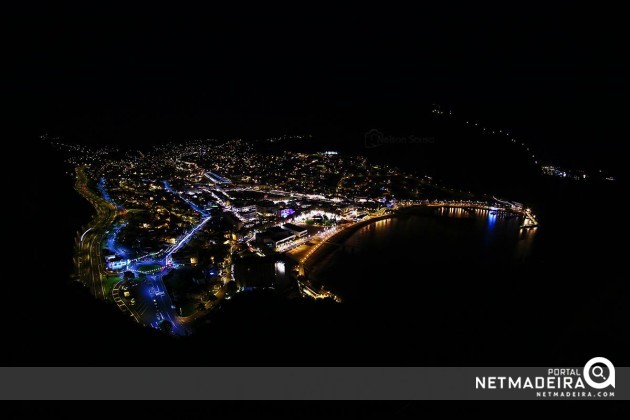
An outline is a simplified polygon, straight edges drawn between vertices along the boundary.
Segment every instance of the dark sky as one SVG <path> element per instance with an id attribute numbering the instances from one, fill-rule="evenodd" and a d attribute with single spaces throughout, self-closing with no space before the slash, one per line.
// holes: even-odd
<path id="1" fill-rule="evenodd" d="M 236 10 L 188 9 L 171 4 L 167 7 L 108 8 L 47 6 L 26 11 L 8 11 L 7 18 L 16 30 L 9 38 L 9 50 L 18 53 L 6 89 L 13 94 L 29 128 L 52 131 L 87 142 L 106 142 L 129 136 L 140 142 L 156 142 L 156 133 L 181 130 L 181 135 L 225 136 L 269 132 L 310 130 L 339 111 L 357 114 L 370 107 L 380 113 L 397 113 L 401 107 L 411 109 L 434 101 L 478 114 L 488 120 L 528 128 L 533 141 L 563 144 L 618 144 L 629 132 L 622 122 L 627 112 L 628 84 L 628 62 L 621 11 L 610 9 L 595 10 L 570 6 L 460 6 L 455 4 L 409 8 L 352 7 L 255 9 L 243 6 Z M 161 128 L 168 120 L 169 130 Z"/>

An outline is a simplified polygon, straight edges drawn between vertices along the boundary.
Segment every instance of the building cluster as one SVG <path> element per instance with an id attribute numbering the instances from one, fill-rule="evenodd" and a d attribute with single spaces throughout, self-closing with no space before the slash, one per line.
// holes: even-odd
<path id="1" fill-rule="evenodd" d="M 439 191 L 428 177 L 418 177 L 385 165 L 376 165 L 359 156 L 348 156 L 329 150 L 313 153 L 284 151 L 272 152 L 253 143 L 237 139 L 222 142 L 208 139 L 164 144 L 144 151 L 105 149 L 92 153 L 81 148 L 65 150 L 70 154 L 69 162 L 84 167 L 91 181 L 89 187 L 117 207 L 120 217 L 107 236 L 103 254 L 107 269 L 119 272 L 134 271 L 140 276 L 153 274 L 174 268 L 180 269 L 172 282 L 174 289 L 187 269 L 196 286 L 177 294 L 185 302 L 187 294 L 202 296 L 218 281 L 225 285 L 236 279 L 240 288 L 260 286 L 277 288 L 279 283 L 259 278 L 276 278 L 281 271 L 277 256 L 319 237 L 332 234 L 338 226 L 358 221 L 376 212 L 384 212 L 402 201 L 410 202 L 431 198 L 434 191 Z M 279 138 L 273 141 L 263 141 L 261 145 L 295 139 Z"/>

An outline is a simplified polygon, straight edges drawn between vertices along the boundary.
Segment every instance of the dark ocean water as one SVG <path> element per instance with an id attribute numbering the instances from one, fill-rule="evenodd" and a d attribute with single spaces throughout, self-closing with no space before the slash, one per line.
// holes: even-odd
<path id="1" fill-rule="evenodd" d="M 461 209 L 422 209 L 421 214 L 408 214 L 370 224 L 360 229 L 343 243 L 343 247 L 330 255 L 317 273 L 318 281 L 329 287 L 347 301 L 365 303 L 371 305 L 399 295 L 403 301 L 407 298 L 424 300 L 422 289 L 431 290 L 436 289 L 438 296 L 444 296 L 439 289 L 450 290 L 455 281 L 467 288 L 470 283 L 480 287 L 489 280 L 503 278 L 514 270 L 523 268 L 529 263 L 536 238 L 536 231 L 519 232 L 519 221 L 515 218 L 509 219 L 481 211 L 471 215 Z"/>
<path id="2" fill-rule="evenodd" d="M 452 364 L 465 363 L 547 363 L 564 359 L 579 363 L 596 353 L 608 354 L 617 360 L 627 360 L 628 344 L 624 332 L 630 324 L 624 312 L 629 289 L 623 277 L 623 250 L 616 244 L 628 237 L 622 210 L 606 203 L 623 191 L 619 185 L 578 185 L 551 179 L 539 179 L 530 193 L 542 226 L 534 233 L 520 234 L 516 220 L 497 219 L 487 213 L 471 216 L 461 212 L 408 215 L 362 227 L 347 240 L 344 247 L 328 257 L 317 274 L 317 279 L 343 297 L 347 306 L 353 308 L 356 324 L 347 330 L 350 336 L 375 337 L 371 344 L 365 343 L 366 352 L 377 359 L 382 355 L 395 355 L 402 361 Z"/>

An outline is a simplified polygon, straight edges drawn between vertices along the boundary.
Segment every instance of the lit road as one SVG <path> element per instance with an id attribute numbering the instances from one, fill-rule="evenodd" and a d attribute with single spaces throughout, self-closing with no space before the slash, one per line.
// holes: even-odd
<path id="1" fill-rule="evenodd" d="M 167 267 L 168 266 L 172 265 L 172 255 L 188 243 L 189 241 L 196 233 L 198 231 L 212 218 L 210 216 L 202 220 L 199 224 L 198 224 L 188 233 L 172 247 L 168 250 L 165 259 Z"/>
<path id="2" fill-rule="evenodd" d="M 185 233 L 173 246 L 168 249 L 131 260 L 125 270 L 137 273 L 144 272 L 141 267 L 149 265 L 160 266 L 156 271 L 147 272 L 144 280 L 120 280 L 112 288 L 111 295 L 107 293 L 104 284 L 105 278 L 120 276 L 120 272 L 112 272 L 106 269 L 102 251 L 104 242 L 108 248 L 123 256 L 128 251 L 116 244 L 116 233 L 122 226 L 112 229 L 113 223 L 117 215 L 117 207 L 109 197 L 104 187 L 104 179 L 99 180 L 99 191 L 103 196 L 93 192 L 87 186 L 88 178 L 83 167 L 78 167 L 76 171 L 77 177 L 75 188 L 82 196 L 92 204 L 97 213 L 92 222 L 79 238 L 77 263 L 79 278 L 90 290 L 93 295 L 100 299 L 112 301 L 125 313 L 142 325 L 157 328 L 163 320 L 170 321 L 173 327 L 172 333 L 179 335 L 187 334 L 187 330 L 181 326 L 182 322 L 175 313 L 175 308 L 162 280 L 162 276 L 172 269 L 172 255 L 188 243 L 195 235 L 210 219 L 208 215 L 184 197 L 180 197 L 204 218 L 189 231 Z M 166 181 L 164 181 L 165 187 L 174 194 Z"/>
<path id="3" fill-rule="evenodd" d="M 96 213 L 89 227 L 81 236 L 78 246 L 78 275 L 80 280 L 88 287 L 92 294 L 98 298 L 105 300 L 111 300 L 111 296 L 107 296 L 103 282 L 104 278 L 109 274 L 105 269 L 101 245 L 107 230 L 113 222 L 117 214 L 116 207 L 98 195 L 92 192 L 87 186 L 88 179 L 83 168 L 79 166 L 76 170 L 77 179 L 75 185 L 75 189 L 87 200 L 92 204 L 96 211 Z"/>
<path id="4" fill-rule="evenodd" d="M 185 329 L 181 327 L 181 322 L 175 315 L 170 297 L 165 290 L 160 289 L 161 280 L 157 276 L 147 276 L 147 279 L 143 281 L 127 280 L 122 280 L 114 286 L 112 293 L 114 301 L 123 312 L 129 315 L 142 325 L 149 327 L 158 328 L 161 321 L 166 320 L 170 321 L 173 327 L 173 334 L 182 335 L 186 333 Z"/>
<path id="5" fill-rule="evenodd" d="M 171 322 L 173 326 L 173 333 L 180 334 L 186 333 L 179 325 L 175 316 L 170 297 L 165 291 L 160 275 L 147 275 L 147 279 L 142 282 L 123 280 L 115 284 L 110 295 L 106 291 L 103 281 L 107 276 L 116 276 L 120 274 L 106 270 L 102 251 L 102 246 L 117 214 L 116 206 L 102 197 L 90 191 L 87 185 L 88 179 L 83 168 L 77 168 L 77 180 L 74 188 L 95 207 L 97 213 L 88 229 L 80 236 L 79 247 L 78 272 L 80 280 L 88 287 L 93 295 L 100 299 L 112 301 L 124 312 L 129 315 L 140 324 L 157 328 L 160 322 L 165 319 Z M 130 298 L 123 296 L 126 291 L 130 292 Z M 145 265 L 154 261 L 145 261 Z"/>

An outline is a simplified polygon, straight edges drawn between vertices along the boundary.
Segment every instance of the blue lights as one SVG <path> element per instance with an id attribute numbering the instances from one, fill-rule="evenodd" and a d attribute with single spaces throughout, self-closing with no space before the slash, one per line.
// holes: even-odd
<path id="1" fill-rule="evenodd" d="M 488 227 L 489 229 L 493 229 L 495 227 L 497 219 L 497 212 L 495 211 L 490 211 L 488 215 Z"/>
<path id="2" fill-rule="evenodd" d="M 122 208 L 122 207 L 115 203 L 111 197 L 110 196 L 105 187 L 105 178 L 101 177 L 98 184 L 98 188 L 101 194 L 106 201 L 116 206 L 118 209 Z"/>
<path id="3" fill-rule="evenodd" d="M 209 179 L 213 182 L 217 184 L 227 184 L 231 182 L 230 180 L 212 172 L 208 172 L 204 174 L 205 177 Z"/>
<path id="4" fill-rule="evenodd" d="M 288 208 L 280 211 L 280 215 L 282 218 L 286 218 L 295 213 L 295 210 L 291 209 L 292 208 Z"/>
<path id="5" fill-rule="evenodd" d="M 169 184 L 168 181 L 164 180 L 163 183 L 164 187 L 166 191 L 175 195 L 188 204 L 194 211 L 198 212 L 201 216 L 206 217 L 208 216 L 208 213 L 202 209 L 197 205 L 191 201 L 184 197 L 179 194 L 172 189 Z"/>

